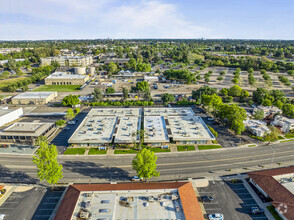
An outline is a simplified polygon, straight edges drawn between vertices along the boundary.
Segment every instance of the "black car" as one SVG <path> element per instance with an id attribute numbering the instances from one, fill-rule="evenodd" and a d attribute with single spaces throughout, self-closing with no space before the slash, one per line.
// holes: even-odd
<path id="1" fill-rule="evenodd" d="M 209 196 L 201 196 L 202 203 L 203 202 L 209 202 L 209 203 L 214 201 L 213 197 Z"/>

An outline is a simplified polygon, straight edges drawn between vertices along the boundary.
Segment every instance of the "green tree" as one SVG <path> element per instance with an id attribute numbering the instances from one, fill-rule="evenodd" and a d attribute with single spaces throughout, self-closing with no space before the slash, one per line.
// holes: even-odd
<path id="1" fill-rule="evenodd" d="M 274 102 L 273 105 L 278 108 L 281 109 L 282 109 L 282 108 L 284 104 L 281 100 L 278 100 Z"/>
<path id="2" fill-rule="evenodd" d="M 93 94 L 92 92 L 93 97 L 93 101 L 96 102 L 98 102 L 102 100 L 103 96 L 103 95 L 99 88 L 97 86 L 94 90 Z"/>
<path id="3" fill-rule="evenodd" d="M 79 114 L 80 110 L 80 108 L 75 108 L 74 111 L 75 115 Z"/>
<path id="4" fill-rule="evenodd" d="M 42 141 L 39 146 L 40 146 L 38 150 L 36 152 L 36 156 L 33 157 L 33 162 L 36 166 L 38 171 L 37 170 L 37 175 L 40 180 L 44 180 L 46 181 L 53 186 L 58 183 L 61 178 L 63 178 L 62 165 L 59 164 L 57 160 L 57 156 L 58 154 L 56 146 L 52 144 L 53 145 L 48 145 L 47 141 Z"/>
<path id="5" fill-rule="evenodd" d="M 280 134 L 280 133 L 279 129 L 273 126 L 271 126 L 269 127 L 270 131 L 271 132 L 269 132 L 264 136 L 263 140 L 266 141 L 272 142 L 277 141 Z"/>
<path id="6" fill-rule="evenodd" d="M 117 71 L 117 66 L 114 62 L 110 62 L 108 65 L 107 69 L 108 75 L 111 75 Z"/>
<path id="7" fill-rule="evenodd" d="M 112 87 L 107 87 L 105 91 L 106 95 L 107 94 L 115 93 L 115 89 Z"/>
<path id="8" fill-rule="evenodd" d="M 16 59 L 10 58 L 9 58 L 7 63 L 7 67 L 9 70 L 13 70 L 16 71 L 18 69 L 17 64 L 15 60 Z"/>
<path id="9" fill-rule="evenodd" d="M 157 177 L 161 174 L 157 171 L 156 172 L 157 164 L 156 166 L 157 157 L 154 153 L 148 149 L 144 148 L 145 149 L 140 150 L 135 157 L 132 162 L 132 166 L 133 168 L 137 173 L 138 177 L 143 178 L 148 180 L 149 179 L 152 177 Z"/>
<path id="10" fill-rule="evenodd" d="M 249 92 L 248 91 L 243 89 L 241 92 L 240 99 L 241 102 L 244 102 L 246 99 L 247 98 L 249 97 Z"/>
<path id="11" fill-rule="evenodd" d="M 75 116 L 74 110 L 71 108 L 69 108 L 66 113 L 66 118 L 69 120 L 73 119 Z"/>
<path id="12" fill-rule="evenodd" d="M 165 93 L 161 95 L 161 99 L 164 105 L 166 105 L 170 102 L 176 101 L 175 100 L 175 99 L 174 95 L 167 93 Z"/>
<path id="13" fill-rule="evenodd" d="M 292 104 L 286 103 L 288 104 L 285 104 L 282 108 L 283 114 L 289 117 L 290 117 L 294 118 L 294 105 Z"/>
<path id="14" fill-rule="evenodd" d="M 257 110 L 254 115 L 254 117 L 255 119 L 260 120 L 264 119 L 264 112 L 261 108 L 261 110 Z"/>
<path id="15" fill-rule="evenodd" d="M 123 100 L 127 100 L 129 96 L 129 92 L 127 88 L 123 87 L 122 90 L 123 96 Z"/>
<path id="16" fill-rule="evenodd" d="M 220 95 L 223 96 L 227 96 L 229 91 L 228 90 L 227 88 L 222 88 L 219 92 Z"/>
<path id="17" fill-rule="evenodd" d="M 236 85 L 232 86 L 229 90 L 229 95 L 235 97 L 240 97 L 241 96 L 242 88 L 240 86 Z"/>
<path id="18" fill-rule="evenodd" d="M 80 103 L 80 100 L 79 100 L 77 95 L 71 95 L 71 94 L 63 98 L 62 103 L 63 106 L 71 106 L 76 105 Z"/>
<path id="19" fill-rule="evenodd" d="M 66 123 L 66 121 L 61 119 L 55 122 L 56 126 L 61 126 Z"/>
<path id="20" fill-rule="evenodd" d="M 217 94 L 217 88 L 212 88 L 208 86 L 204 86 L 198 89 L 199 90 L 192 91 L 192 95 L 193 99 L 200 99 L 203 94 L 210 95 Z"/>
<path id="21" fill-rule="evenodd" d="M 267 99 L 264 99 L 262 103 L 263 106 L 272 106 L 272 104 L 271 100 Z"/>

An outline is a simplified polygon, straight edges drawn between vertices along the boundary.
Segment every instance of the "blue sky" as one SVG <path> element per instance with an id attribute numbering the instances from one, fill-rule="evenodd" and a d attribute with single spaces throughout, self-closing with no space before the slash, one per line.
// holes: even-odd
<path id="1" fill-rule="evenodd" d="M 86 39 L 111 38 L 222 38 L 247 39 L 287 39 L 294 40 L 294 0 L 170 0 L 0 0 L 0 40 L 27 40 L 50 39 Z"/>

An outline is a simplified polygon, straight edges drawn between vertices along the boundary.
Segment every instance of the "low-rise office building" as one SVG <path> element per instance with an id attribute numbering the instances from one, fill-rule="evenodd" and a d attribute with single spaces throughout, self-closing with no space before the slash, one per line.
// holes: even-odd
<path id="1" fill-rule="evenodd" d="M 154 183 L 131 183 L 109 184 L 75 184 L 68 187 L 55 215 L 53 220 L 68 220 L 89 219 L 89 215 L 93 219 L 106 219 L 110 220 L 121 219 L 167 219 L 190 220 L 204 220 L 203 214 L 195 193 L 193 186 L 191 182 L 166 182 Z"/>
<path id="2" fill-rule="evenodd" d="M 41 58 L 41 65 L 44 66 L 49 65 L 53 62 L 57 62 L 59 63 L 61 67 L 68 66 L 78 66 L 85 67 L 90 65 L 93 63 L 93 59 L 92 56 L 59 56 L 57 57 L 53 57 Z"/>
<path id="3" fill-rule="evenodd" d="M 1 108 L 0 106 L 0 127 L 15 120 L 19 118 L 23 115 L 23 110 L 22 108 L 14 109 L 8 109 L 8 107 Z"/>
<path id="4" fill-rule="evenodd" d="M 16 143 L 29 144 L 33 145 L 38 138 L 38 137 L 42 136 L 49 137 L 53 132 L 55 127 L 55 123 L 43 123 L 37 122 L 39 123 L 31 122 L 16 122 L 18 123 L 14 123 L 0 131 L 0 143 Z"/>
<path id="5" fill-rule="evenodd" d="M 294 167 L 292 166 L 290 167 L 281 168 L 252 172 L 248 173 L 249 178 L 250 177 L 249 181 L 256 187 L 259 192 L 269 199 L 269 200 L 281 218 L 287 220 L 294 219 Z"/>
<path id="6" fill-rule="evenodd" d="M 146 132 L 145 138 L 144 142 L 150 145 L 161 145 L 168 142 L 172 142 L 178 144 L 211 144 L 215 138 L 200 116 L 196 116 L 191 108 L 145 108 L 144 115 L 144 128 Z"/>
<path id="7" fill-rule="evenodd" d="M 141 108 L 121 108 L 103 109 L 93 108 L 84 119 L 73 134 L 68 141 L 68 143 L 73 144 L 74 147 L 89 147 L 106 146 L 113 143 L 118 144 L 130 144 L 139 142 L 139 138 L 136 134 L 141 124 Z"/>
<path id="8" fill-rule="evenodd" d="M 254 115 L 256 111 L 258 111 L 262 110 L 264 113 L 264 117 L 266 117 L 270 115 L 282 114 L 282 110 L 274 106 L 264 106 L 261 105 L 257 106 L 257 107 L 253 109 L 253 113 Z"/>
<path id="9" fill-rule="evenodd" d="M 27 92 L 17 95 L 11 99 L 13 105 L 44 105 L 48 103 L 49 102 L 54 101 L 54 100 L 57 96 L 57 92 Z"/>
<path id="10" fill-rule="evenodd" d="M 70 74 L 69 74 L 65 72 L 57 72 L 53 73 L 49 76 L 45 78 L 45 85 L 83 85 L 89 80 L 89 76 L 88 75 Z"/>
<path id="11" fill-rule="evenodd" d="M 246 129 L 254 135 L 258 137 L 262 137 L 269 132 L 270 132 L 270 129 L 268 128 L 266 123 L 258 120 L 251 120 L 249 119 L 244 121 L 245 129 Z"/>
<path id="12" fill-rule="evenodd" d="M 277 117 L 276 115 L 273 122 L 272 120 L 272 125 L 280 127 L 282 132 L 286 133 L 292 130 L 294 130 L 294 119 L 290 119 L 282 116 L 281 115 L 277 115 Z"/>

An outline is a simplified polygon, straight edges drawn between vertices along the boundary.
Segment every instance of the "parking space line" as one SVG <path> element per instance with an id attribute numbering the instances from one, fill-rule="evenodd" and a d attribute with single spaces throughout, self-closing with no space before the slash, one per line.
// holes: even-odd
<path id="1" fill-rule="evenodd" d="M 219 208 L 205 208 L 206 212 L 208 209 L 208 211 L 215 210 L 222 210 Z"/>

